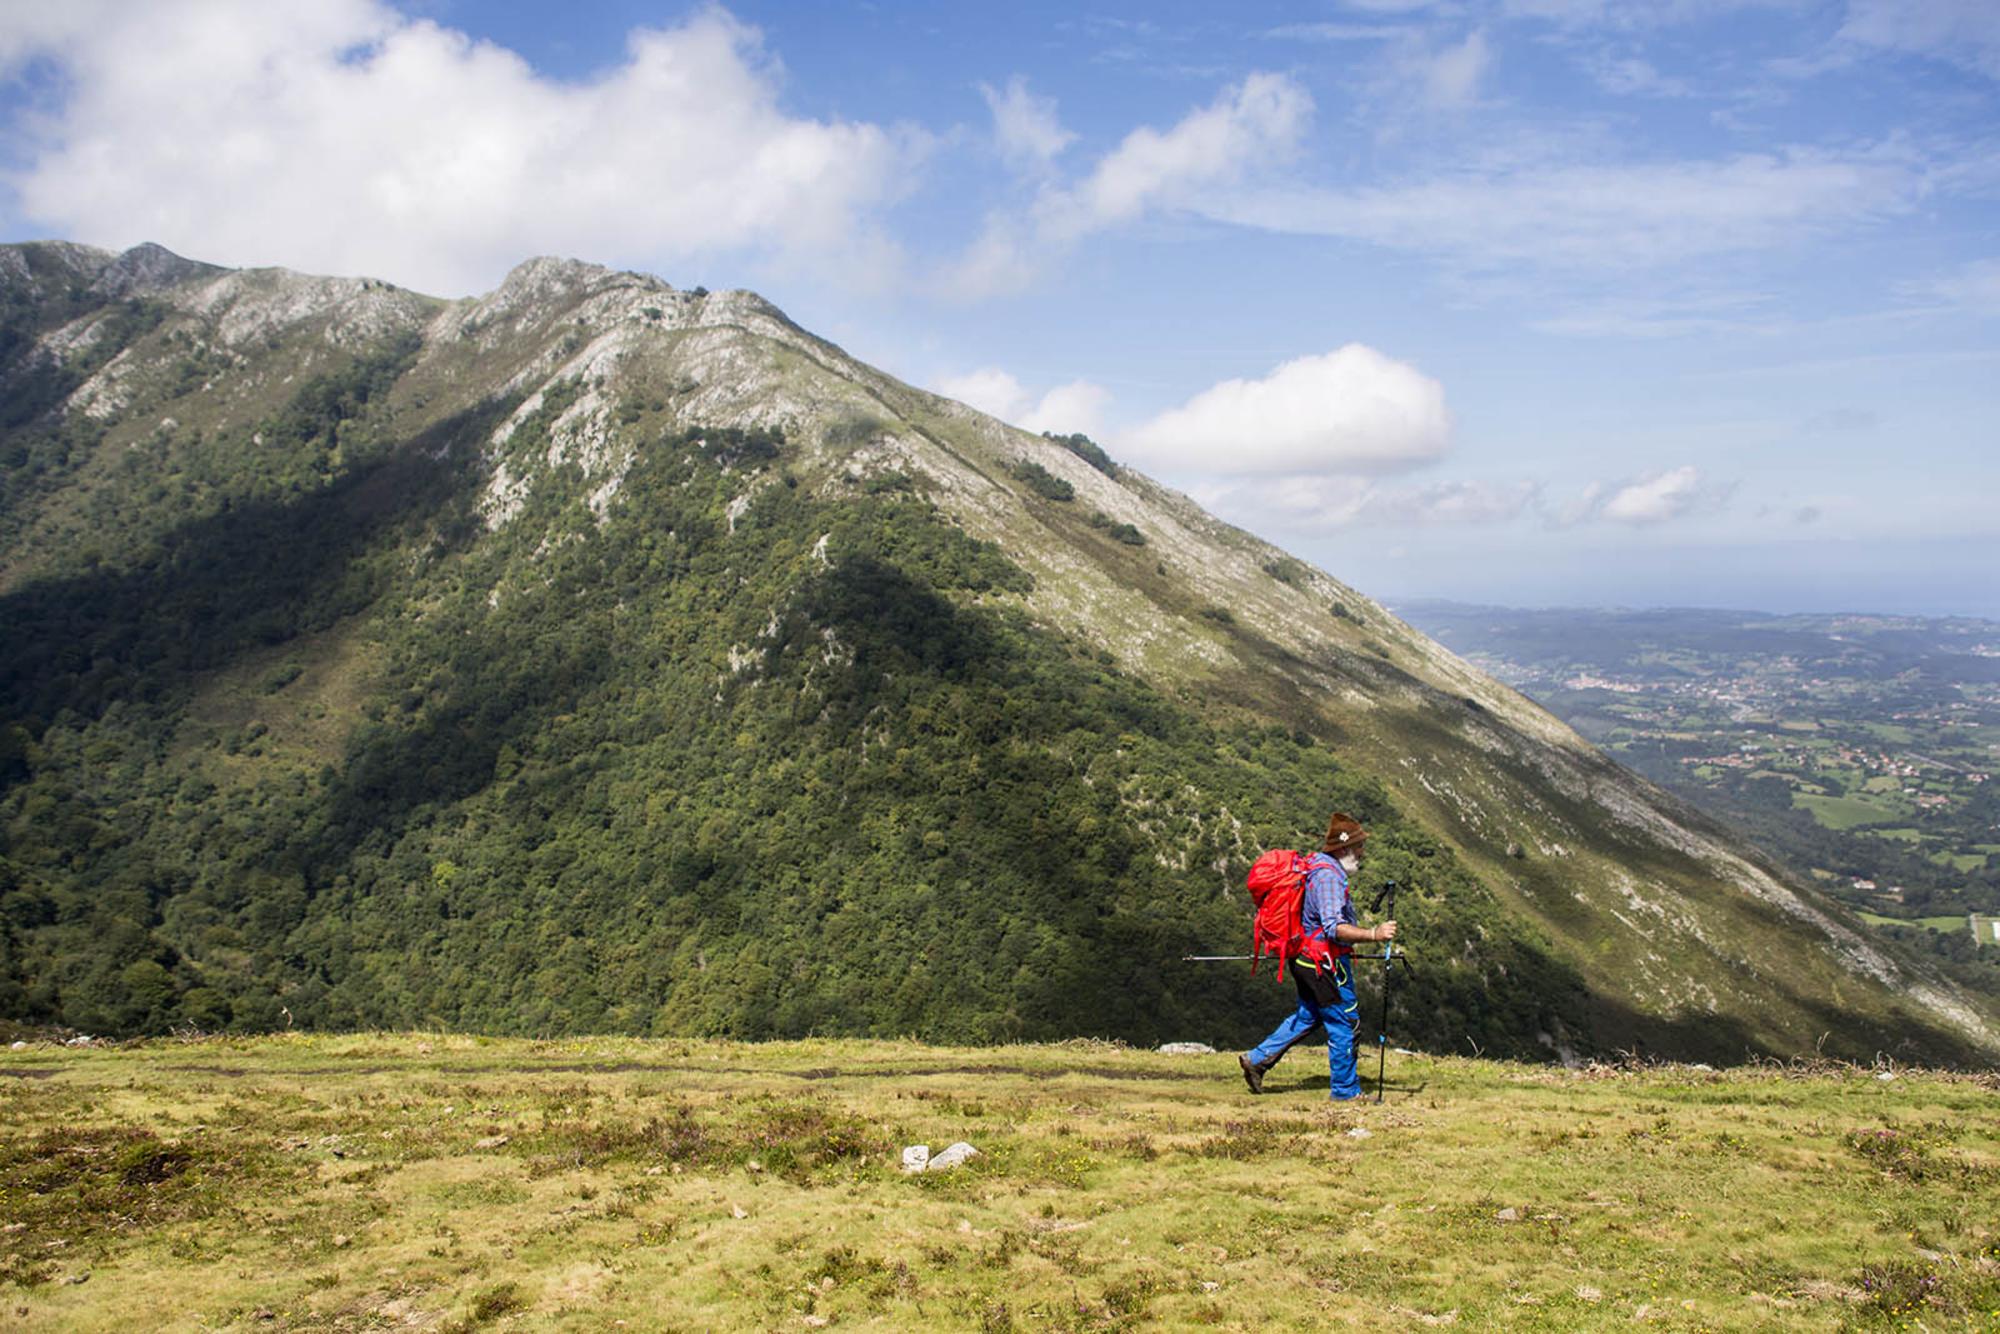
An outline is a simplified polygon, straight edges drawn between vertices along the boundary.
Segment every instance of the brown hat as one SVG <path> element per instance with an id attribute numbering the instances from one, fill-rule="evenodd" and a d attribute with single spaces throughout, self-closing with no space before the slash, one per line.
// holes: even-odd
<path id="1" fill-rule="evenodd" d="M 1368 834 L 1357 821 L 1344 813 L 1336 812 L 1331 817 L 1324 843 L 1324 850 L 1329 854 L 1337 856 L 1346 852 L 1360 853 Z"/>

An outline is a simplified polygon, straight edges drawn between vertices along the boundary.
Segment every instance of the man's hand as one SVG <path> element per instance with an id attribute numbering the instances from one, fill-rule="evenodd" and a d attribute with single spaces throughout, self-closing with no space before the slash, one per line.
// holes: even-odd
<path id="1" fill-rule="evenodd" d="M 1393 940 L 1397 934 L 1397 923 L 1393 920 L 1387 920 L 1377 925 L 1373 930 L 1373 939 L 1379 943 Z"/>

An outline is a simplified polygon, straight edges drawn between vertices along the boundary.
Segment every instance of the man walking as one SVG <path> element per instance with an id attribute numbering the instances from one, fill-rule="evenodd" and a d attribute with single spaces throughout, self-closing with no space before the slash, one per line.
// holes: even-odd
<path id="1" fill-rule="evenodd" d="M 1298 1007 L 1263 1042 L 1238 1059 L 1251 1093 L 1261 1093 L 1263 1078 L 1289 1048 L 1304 1038 L 1318 1024 L 1327 1034 L 1331 1098 L 1338 1100 L 1354 1099 L 1362 1093 L 1355 1061 L 1355 1033 L 1359 1020 L 1350 955 L 1352 943 L 1393 941 L 1398 925 L 1391 919 L 1371 928 L 1359 927 L 1349 891 L 1350 878 L 1358 871 L 1368 833 L 1348 815 L 1336 812 L 1331 818 L 1321 853 L 1309 857 L 1301 914 L 1302 951 L 1289 963 L 1299 998 Z"/>

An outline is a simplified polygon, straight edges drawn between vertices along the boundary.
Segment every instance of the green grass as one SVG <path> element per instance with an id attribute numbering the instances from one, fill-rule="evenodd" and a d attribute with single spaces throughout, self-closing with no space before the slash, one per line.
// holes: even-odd
<path id="1" fill-rule="evenodd" d="M 122 1050 L 0 1052 L 0 1249 L 7 1319 L 24 1330 L 158 1328 L 648 1329 L 1382 1327 L 1746 1329 L 1979 1327 L 2000 1316 L 2000 1127 L 1990 1115 L 1995 1079 L 1823 1065 L 1713 1071 L 1690 1067 L 1565 1070 L 1450 1058 L 1392 1056 L 1387 1102 L 1329 1105 L 1321 1058 L 1296 1052 L 1251 1099 L 1229 1056 L 1171 1057 L 1099 1044 L 967 1049 L 845 1041 L 763 1045 L 625 1040 L 543 1042 L 366 1035 L 158 1043 Z M 983 1151 L 962 1171 L 907 1178 L 896 1167 L 901 1145 L 961 1140 Z"/>
<path id="2" fill-rule="evenodd" d="M 1970 872 L 1982 869 L 1986 865 L 1987 855 L 1982 853 L 1952 853 L 1943 851 L 1931 854 L 1930 860 L 1940 865 L 1947 866 L 1961 872 Z"/>
<path id="3" fill-rule="evenodd" d="M 1938 932 L 1963 932 L 1968 930 L 1968 920 L 1966 914 L 1938 915 L 1911 919 L 1885 916 L 1862 910 L 1857 910 L 1858 915 L 1864 920 L 1874 925 L 1921 926 Z"/>
<path id="4" fill-rule="evenodd" d="M 1794 806 L 1806 810 L 1824 827 L 1836 830 L 1846 830 L 1864 824 L 1880 821 L 1898 813 L 1884 805 L 1854 797 L 1817 796 L 1795 791 L 1792 796 Z"/>

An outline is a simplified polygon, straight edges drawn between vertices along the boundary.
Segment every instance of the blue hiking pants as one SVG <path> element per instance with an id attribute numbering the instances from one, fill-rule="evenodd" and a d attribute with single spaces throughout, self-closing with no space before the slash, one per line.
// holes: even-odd
<path id="1" fill-rule="evenodd" d="M 1294 960 L 1289 963 L 1299 995 L 1298 1007 L 1262 1042 L 1245 1055 L 1259 1069 L 1268 1069 L 1317 1026 L 1324 1026 L 1327 1038 L 1331 1098 L 1341 1100 L 1356 1098 L 1361 1092 L 1355 1057 L 1355 1037 L 1359 1017 L 1350 958 L 1338 957 L 1321 969 L 1304 960 Z"/>

